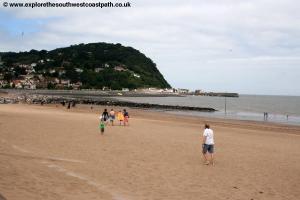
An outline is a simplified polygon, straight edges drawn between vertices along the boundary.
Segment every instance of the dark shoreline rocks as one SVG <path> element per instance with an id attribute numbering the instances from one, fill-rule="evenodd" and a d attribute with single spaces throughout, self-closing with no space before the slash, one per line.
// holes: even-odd
<path id="1" fill-rule="evenodd" d="M 40 104 L 42 105 L 47 104 L 60 104 L 65 105 L 72 104 L 73 108 L 77 104 L 101 105 L 106 106 L 117 106 L 134 108 L 149 109 L 173 110 L 187 110 L 192 111 L 211 112 L 218 111 L 213 108 L 205 107 L 196 107 L 173 105 L 147 104 L 149 103 L 139 103 L 124 101 L 117 100 L 110 97 L 94 97 L 88 96 L 90 97 L 78 96 L 72 96 L 44 95 L 22 94 L 18 94 L 13 97 L 0 97 L 0 104 L 13 103 L 17 103 Z"/>
<path id="2" fill-rule="evenodd" d="M 83 103 L 86 104 L 106 105 L 113 106 L 118 106 L 136 108 L 151 109 L 155 109 L 174 110 L 185 110 L 196 111 L 207 112 L 211 112 L 218 111 L 212 108 L 198 107 L 180 106 L 178 105 L 175 106 L 171 105 L 150 104 L 146 103 L 140 103 L 121 101 L 111 101 L 113 100 L 107 101 L 94 101 L 84 100 Z"/>

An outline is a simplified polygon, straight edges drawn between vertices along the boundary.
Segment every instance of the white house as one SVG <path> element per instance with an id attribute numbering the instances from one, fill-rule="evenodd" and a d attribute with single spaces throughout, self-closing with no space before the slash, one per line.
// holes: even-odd
<path id="1" fill-rule="evenodd" d="M 163 92 L 166 93 L 174 93 L 174 89 L 170 88 L 172 89 L 165 88 Z"/>
<path id="2" fill-rule="evenodd" d="M 178 93 L 186 94 L 189 93 L 189 89 L 183 89 L 179 88 L 177 89 Z"/>
<path id="3" fill-rule="evenodd" d="M 69 87 L 70 83 L 70 80 L 66 79 L 62 79 L 61 82 L 61 84 L 66 85 L 68 85 Z"/>
<path id="4" fill-rule="evenodd" d="M 49 73 L 52 74 L 53 74 L 57 71 L 54 69 L 49 69 Z"/>
<path id="5" fill-rule="evenodd" d="M 82 73 L 83 71 L 83 69 L 79 68 L 75 68 L 75 71 L 78 73 Z"/>
<path id="6" fill-rule="evenodd" d="M 128 70 L 121 66 L 117 66 L 113 68 L 115 69 L 113 70 L 121 72 L 122 71 L 126 71 Z"/>
<path id="7" fill-rule="evenodd" d="M 140 78 L 141 76 L 139 74 L 133 73 L 133 76 L 137 78 Z"/>
<path id="8" fill-rule="evenodd" d="M 97 73 L 98 73 L 103 70 L 105 69 L 103 68 L 96 68 L 93 70 Z"/>
<path id="9" fill-rule="evenodd" d="M 164 91 L 162 89 L 154 88 L 148 88 L 148 89 L 149 90 L 144 92 L 156 93 L 160 93 Z"/>

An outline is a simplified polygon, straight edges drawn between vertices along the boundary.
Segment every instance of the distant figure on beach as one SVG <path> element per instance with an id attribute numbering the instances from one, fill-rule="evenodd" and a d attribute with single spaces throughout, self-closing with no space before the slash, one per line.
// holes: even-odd
<path id="1" fill-rule="evenodd" d="M 74 101 L 72 101 L 72 107 L 75 107 L 76 106 L 76 102 Z"/>
<path id="2" fill-rule="evenodd" d="M 113 109 L 112 108 L 109 114 L 110 121 L 112 126 L 114 125 L 115 115 L 115 113 Z"/>
<path id="3" fill-rule="evenodd" d="M 268 113 L 266 112 L 264 112 L 264 121 L 267 121 L 268 119 Z"/>
<path id="4" fill-rule="evenodd" d="M 288 122 L 289 116 L 290 115 L 286 115 L 286 118 Z"/>
<path id="5" fill-rule="evenodd" d="M 204 159 L 204 164 L 209 165 L 211 163 L 213 166 L 214 164 L 213 156 L 214 150 L 214 135 L 213 131 L 208 124 L 205 124 L 205 128 L 203 134 L 202 147 L 202 151 Z M 210 155 L 210 161 L 207 154 L 209 153 Z"/>
<path id="6" fill-rule="evenodd" d="M 71 103 L 69 101 L 68 104 L 67 109 L 70 109 Z"/>
<path id="7" fill-rule="evenodd" d="M 124 120 L 124 126 L 126 126 L 126 124 L 129 125 L 129 114 L 126 110 L 126 109 L 123 110 Z"/>
<path id="8" fill-rule="evenodd" d="M 109 115 L 106 108 L 105 110 L 104 108 L 104 112 L 102 114 L 102 118 L 104 121 L 104 123 L 108 123 L 107 122 L 109 118 Z"/>
<path id="9" fill-rule="evenodd" d="M 122 112 L 120 111 L 118 111 L 117 116 L 118 122 L 119 120 L 119 125 L 123 125 L 122 124 L 124 120 L 124 116 Z"/>
<path id="10" fill-rule="evenodd" d="M 101 134 L 102 136 L 104 134 L 105 126 L 104 119 L 102 118 L 101 117 L 99 127 Z"/>

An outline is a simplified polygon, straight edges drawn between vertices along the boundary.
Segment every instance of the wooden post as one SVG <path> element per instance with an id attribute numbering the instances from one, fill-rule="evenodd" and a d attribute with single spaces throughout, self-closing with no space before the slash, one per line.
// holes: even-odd
<path id="1" fill-rule="evenodd" d="M 227 113 L 227 100 L 225 95 L 225 116 Z"/>

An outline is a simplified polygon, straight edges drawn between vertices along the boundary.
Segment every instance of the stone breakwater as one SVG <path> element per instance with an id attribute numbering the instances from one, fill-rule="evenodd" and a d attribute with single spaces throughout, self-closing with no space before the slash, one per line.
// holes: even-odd
<path id="1" fill-rule="evenodd" d="M 188 110 L 192 111 L 211 112 L 218 111 L 213 108 L 205 107 L 194 107 L 175 105 L 177 106 L 169 105 L 152 104 L 144 103 L 137 103 L 133 102 L 121 101 L 108 97 L 93 98 L 87 97 L 86 98 L 82 97 L 69 97 L 59 96 L 37 95 L 28 95 L 24 94 L 22 95 L 18 94 L 13 96 L 5 97 L 0 97 L 0 104 L 15 103 L 39 104 L 43 105 L 46 104 L 62 104 L 68 108 L 76 106 L 76 104 L 83 104 L 98 105 L 117 106 L 135 108 L 149 109 L 172 110 Z"/>

